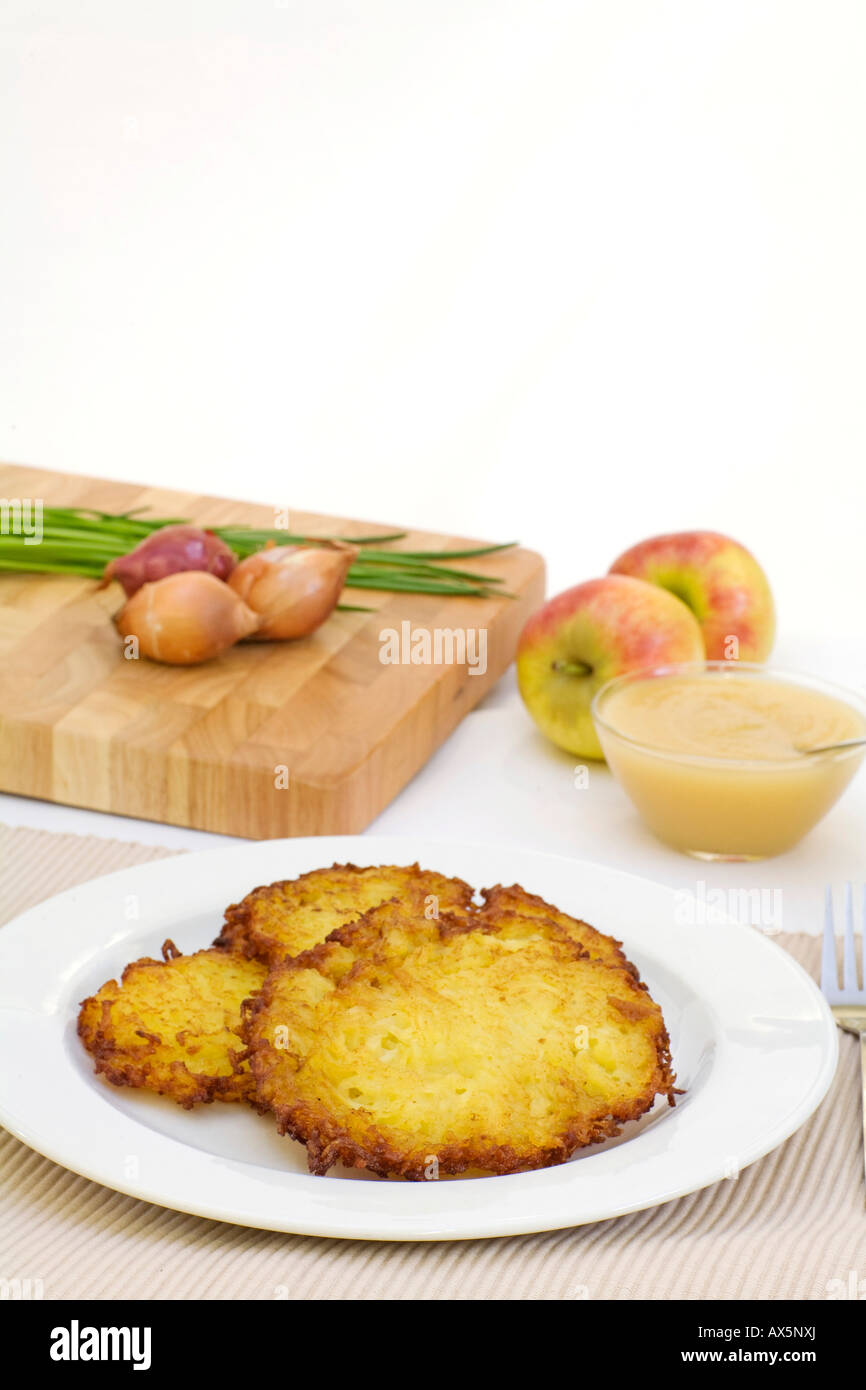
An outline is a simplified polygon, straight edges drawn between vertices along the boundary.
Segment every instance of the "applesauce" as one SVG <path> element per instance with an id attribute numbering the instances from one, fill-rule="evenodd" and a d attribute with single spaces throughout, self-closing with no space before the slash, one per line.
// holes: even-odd
<path id="1" fill-rule="evenodd" d="M 866 710 L 861 699 L 820 681 L 739 663 L 711 662 L 700 665 L 638 671 L 616 678 L 601 689 L 593 702 L 593 717 L 605 757 L 612 771 L 654 833 L 671 846 L 702 858 L 756 859 L 778 854 L 792 847 L 823 817 L 847 786 L 866 754 L 863 747 L 816 755 L 804 751 L 811 747 L 866 736 Z"/>

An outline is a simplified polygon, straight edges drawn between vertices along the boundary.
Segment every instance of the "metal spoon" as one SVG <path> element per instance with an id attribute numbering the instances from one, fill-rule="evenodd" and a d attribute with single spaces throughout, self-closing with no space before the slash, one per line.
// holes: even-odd
<path id="1" fill-rule="evenodd" d="M 797 751 L 803 755 L 821 754 L 830 752 L 841 751 L 851 748 L 862 747 L 866 747 L 866 737 L 857 737 L 859 738 L 850 739 L 839 742 L 810 747 L 798 747 Z"/>

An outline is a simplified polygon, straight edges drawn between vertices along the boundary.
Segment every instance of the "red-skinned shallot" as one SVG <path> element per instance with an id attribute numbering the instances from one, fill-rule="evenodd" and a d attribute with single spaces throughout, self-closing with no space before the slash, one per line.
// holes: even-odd
<path id="1" fill-rule="evenodd" d="M 221 580 L 227 580 L 238 560 L 234 552 L 213 532 L 188 524 L 171 524 L 151 533 L 131 552 L 110 562 L 106 567 L 99 587 L 105 587 L 113 578 L 120 582 L 128 598 L 134 595 L 145 583 L 154 582 L 179 572 L 198 571 L 209 573 Z"/>

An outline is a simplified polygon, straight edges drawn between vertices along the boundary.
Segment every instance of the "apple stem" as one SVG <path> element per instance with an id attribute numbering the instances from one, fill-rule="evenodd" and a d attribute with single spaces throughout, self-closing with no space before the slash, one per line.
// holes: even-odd
<path id="1" fill-rule="evenodd" d="M 552 669 L 562 674 L 574 676 L 585 676 L 591 674 L 593 668 L 586 663 L 578 661 L 554 661 L 552 664 Z"/>

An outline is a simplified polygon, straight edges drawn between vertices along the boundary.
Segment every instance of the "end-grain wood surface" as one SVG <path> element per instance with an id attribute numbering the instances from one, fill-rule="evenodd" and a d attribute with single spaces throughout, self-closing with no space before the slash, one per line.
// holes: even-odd
<path id="1" fill-rule="evenodd" d="M 311 637 L 288 644 L 241 644 L 201 667 L 179 668 L 125 658 L 111 619 L 124 599 L 117 584 L 99 591 L 92 580 L 61 576 L 0 574 L 0 790 L 67 804 L 249 838 L 360 832 L 389 803 L 510 664 L 523 621 L 544 597 L 544 565 L 538 554 L 519 548 L 470 561 L 473 570 L 503 577 L 512 599 L 471 599 L 347 590 L 346 599 L 376 609 L 373 613 L 336 612 Z M 151 516 L 182 517 L 203 525 L 274 525 L 274 510 L 265 506 L 11 465 L 0 465 L 0 497 L 40 500 L 47 506 L 80 506 L 115 511 L 144 507 Z M 473 676 L 467 664 L 382 664 L 380 632 L 408 621 L 414 629 L 486 629 L 487 670 Z M 292 530 L 307 534 L 370 535 L 380 530 L 377 523 L 292 511 Z M 461 548 L 467 541 L 415 530 L 393 548 Z M 400 530 L 399 519 L 381 530 Z"/>

